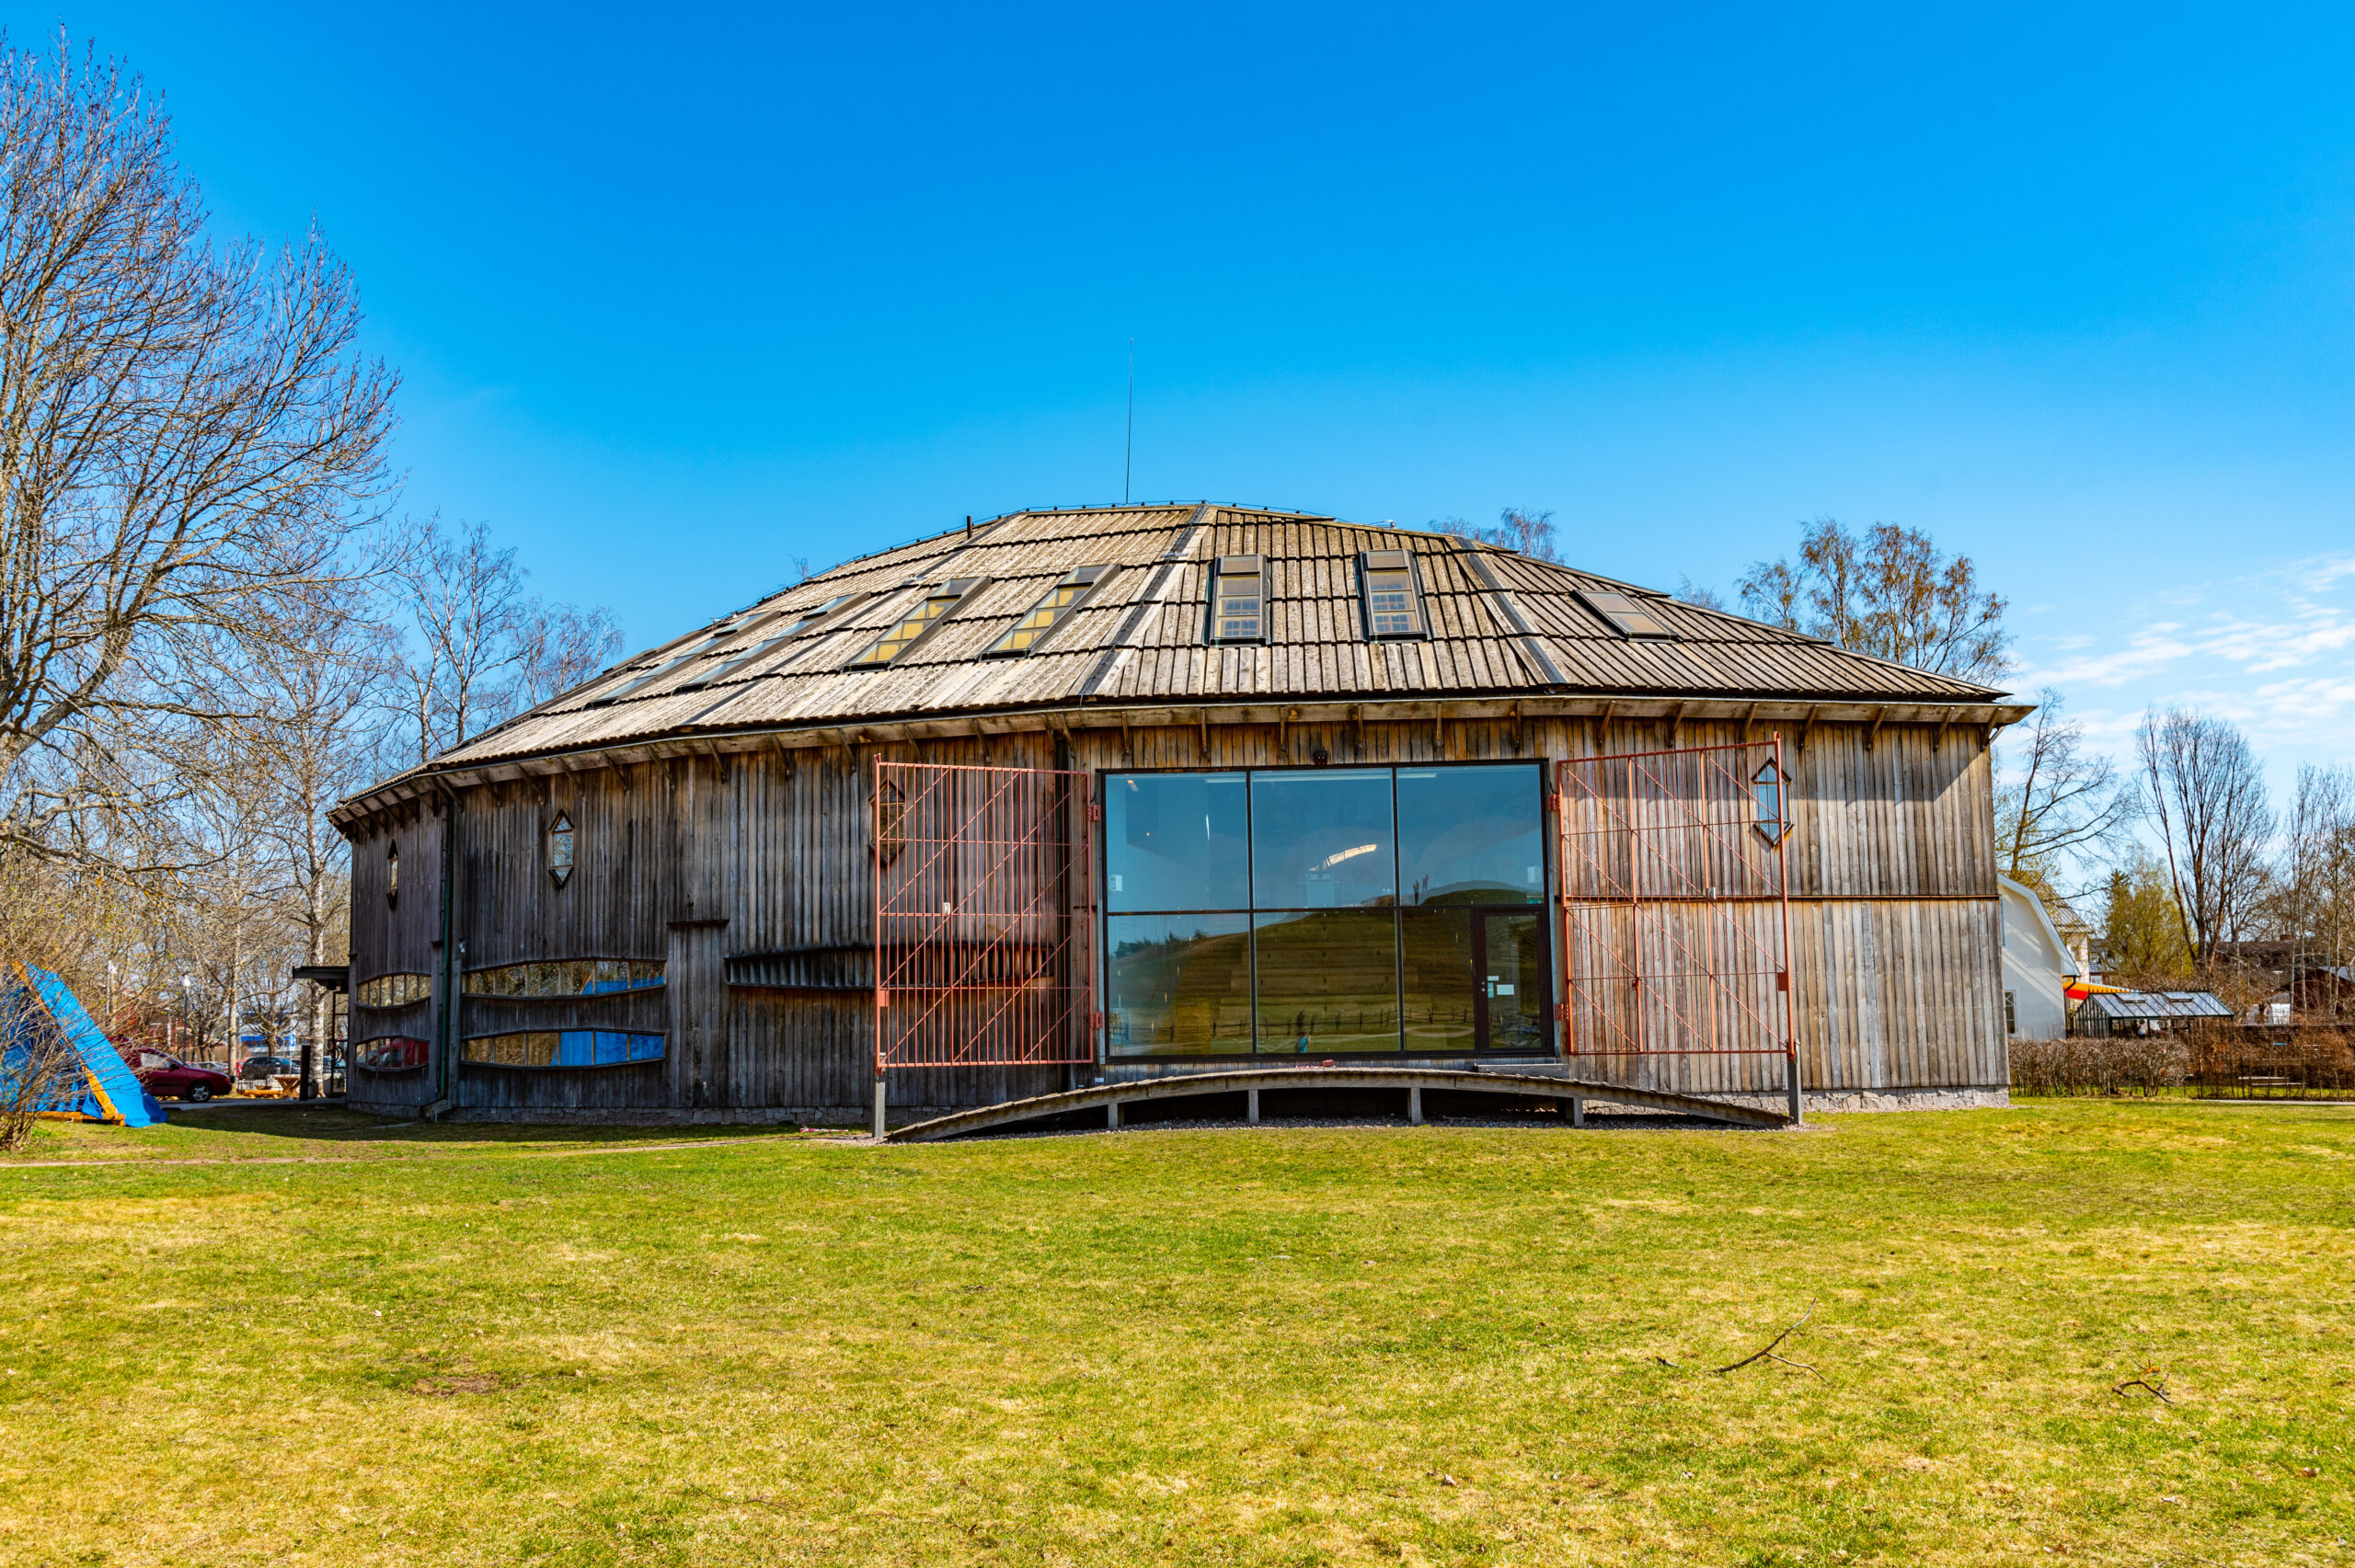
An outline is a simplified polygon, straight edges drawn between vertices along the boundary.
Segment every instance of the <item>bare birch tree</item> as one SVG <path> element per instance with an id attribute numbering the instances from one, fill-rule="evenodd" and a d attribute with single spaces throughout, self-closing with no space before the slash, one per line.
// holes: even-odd
<path id="1" fill-rule="evenodd" d="M 2218 942 L 2236 938 L 2264 888 L 2265 857 L 2275 825 L 2259 765 L 2243 732 L 2226 720 L 2179 708 L 2148 713 L 2136 732 L 2143 808 L 2160 838 L 2187 948 L 2202 972 L 2213 967 Z"/>
<path id="2" fill-rule="evenodd" d="M 350 277 L 315 233 L 283 252 L 207 241 L 198 189 L 177 164 L 169 120 L 135 75 L 60 41 L 47 52 L 17 52 L 0 34 L 0 843 L 52 854 L 78 819 L 140 804 L 108 766 L 223 717 L 190 698 L 183 670 L 213 638 L 278 638 L 284 601 L 338 575 L 339 551 L 383 492 L 393 375 L 356 349 L 359 314 Z M 169 767 L 140 783 L 169 785 Z"/>
<path id="3" fill-rule="evenodd" d="M 2002 597 L 1979 586 L 1975 567 L 1966 555 L 1947 556 L 1924 532 L 1878 522 L 1859 536 L 1835 520 L 1822 517 L 1805 529 L 1798 560 L 1761 561 L 1737 581 L 1746 612 L 1757 619 L 1913 668 L 1982 683 L 1998 680 L 2009 667 Z"/>

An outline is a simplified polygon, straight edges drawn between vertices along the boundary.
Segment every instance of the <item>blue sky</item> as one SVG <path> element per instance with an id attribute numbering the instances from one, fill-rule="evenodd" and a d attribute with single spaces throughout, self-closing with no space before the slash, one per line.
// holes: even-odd
<path id="1" fill-rule="evenodd" d="M 814 565 L 1010 508 L 1119 498 L 1127 344 L 1137 340 L 1135 494 L 1248 501 L 1403 522 L 1551 508 L 1579 564 L 1651 585 L 1726 584 L 1818 514 L 1924 527 L 2012 599 L 2025 687 L 2053 680 L 2099 736 L 2119 740 L 2146 703 L 2202 702 L 2248 724 L 2274 768 L 2355 757 L 2355 16 L 2341 8 L 1488 8 L 1346 6 L 1031 10 L 167 6 L 5 7 L 17 44 L 61 22 L 160 86 L 221 227 L 283 237 L 316 217 L 359 275 L 374 344 L 406 376 L 398 454 L 411 509 L 490 522 L 553 596 L 614 606 L 638 645 L 701 622 Z"/>

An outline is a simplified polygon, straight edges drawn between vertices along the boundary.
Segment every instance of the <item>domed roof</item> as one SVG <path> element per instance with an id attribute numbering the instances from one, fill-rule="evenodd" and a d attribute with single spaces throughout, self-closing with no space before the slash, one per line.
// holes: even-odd
<path id="1" fill-rule="evenodd" d="M 1309 515 L 1202 503 L 1016 512 L 848 562 L 647 652 L 460 746 L 420 771 L 475 768 L 527 756 L 606 749 L 657 738 L 1091 706 L 1580 696 L 1986 705 L 2005 692 L 1846 651 L 1821 641 L 1575 569 L 1442 534 Z M 1233 589 L 1257 589 L 1256 620 L 1227 624 L 1253 635 L 1220 641 L 1211 605 L 1214 576 Z M 1364 593 L 1370 573 L 1396 588 L 1407 582 L 1378 625 Z"/>

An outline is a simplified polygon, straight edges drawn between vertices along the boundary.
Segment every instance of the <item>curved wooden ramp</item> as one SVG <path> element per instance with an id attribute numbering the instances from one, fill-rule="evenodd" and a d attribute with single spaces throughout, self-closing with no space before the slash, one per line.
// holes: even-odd
<path id="1" fill-rule="evenodd" d="M 1553 1077 L 1476 1070 L 1367 1066 L 1313 1068 L 1256 1068 L 1143 1079 L 1022 1099 L 945 1116 L 890 1131 L 884 1141 L 898 1143 L 929 1141 L 998 1128 L 1031 1119 L 1092 1109 L 1111 1108 L 1115 1127 L 1120 1105 L 1165 1099 L 1248 1091 L 1343 1089 L 1442 1090 L 1579 1101 L 1601 1101 L 1699 1117 L 1750 1128 L 1776 1129 L 1788 1126 L 1791 1118 L 1780 1113 L 1704 1097 Z"/>

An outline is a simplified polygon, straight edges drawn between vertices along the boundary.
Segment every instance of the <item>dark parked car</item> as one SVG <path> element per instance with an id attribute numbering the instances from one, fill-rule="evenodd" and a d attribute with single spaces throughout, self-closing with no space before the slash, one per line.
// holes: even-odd
<path id="1" fill-rule="evenodd" d="M 238 1078 L 249 1082 L 268 1079 L 280 1074 L 299 1074 L 301 1070 L 300 1062 L 287 1058 L 273 1056 L 255 1056 L 247 1059 L 238 1066 Z"/>
<path id="2" fill-rule="evenodd" d="M 146 1092 L 158 1097 L 180 1097 L 195 1103 L 231 1093 L 234 1084 L 228 1074 L 208 1067 L 190 1065 L 153 1047 L 138 1047 L 126 1048 L 122 1054 Z"/>

